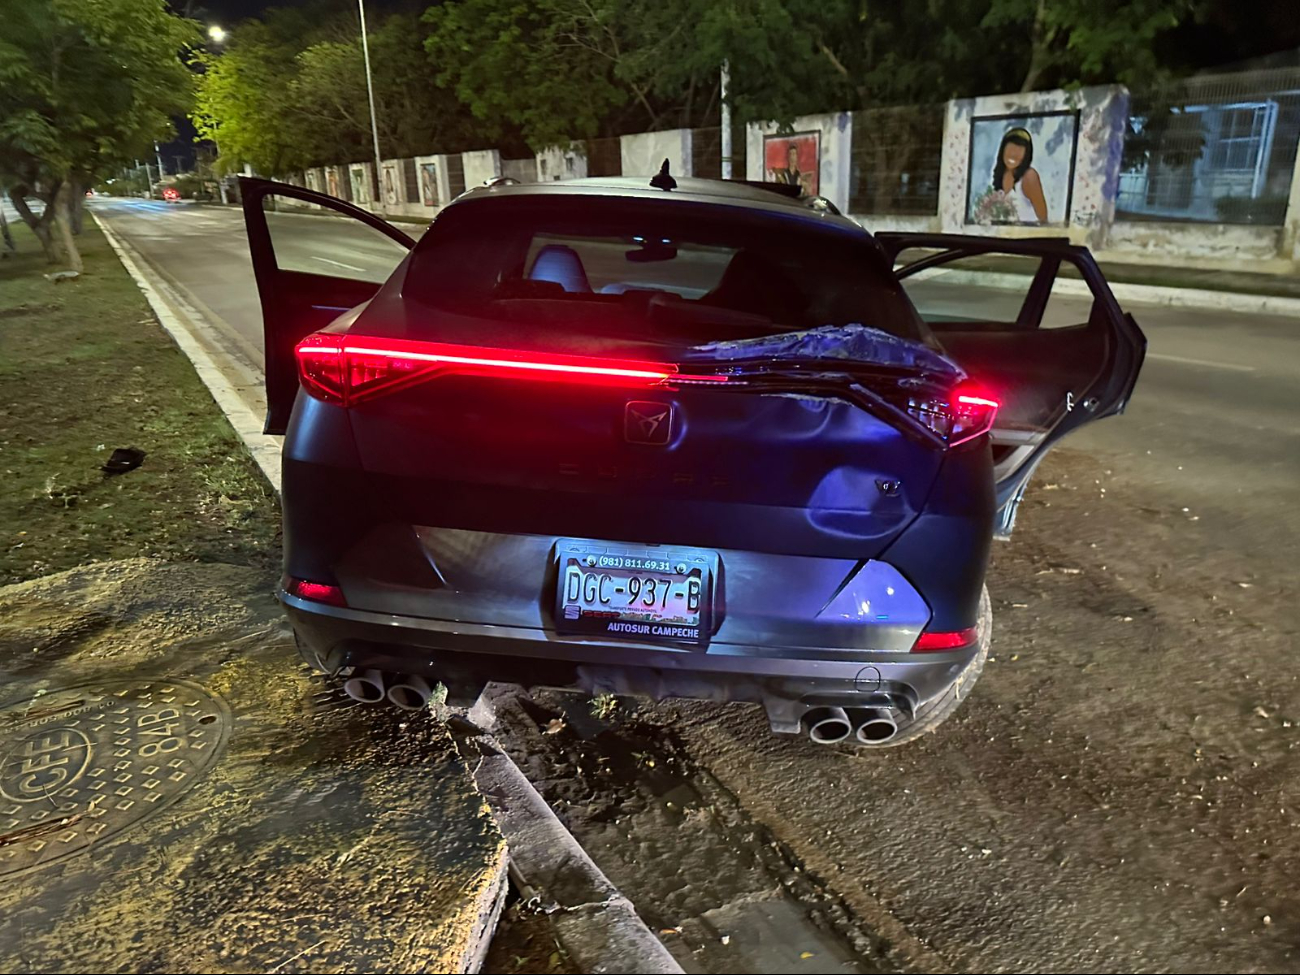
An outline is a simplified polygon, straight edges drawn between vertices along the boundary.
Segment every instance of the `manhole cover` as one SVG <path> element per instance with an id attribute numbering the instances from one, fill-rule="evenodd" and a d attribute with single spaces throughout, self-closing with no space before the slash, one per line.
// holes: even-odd
<path id="1" fill-rule="evenodd" d="M 198 781 L 220 753 L 229 728 L 229 711 L 221 700 L 198 685 L 184 681 L 109 681 L 58 690 L 0 709 L 0 876 L 54 863 L 104 841 L 166 807 Z"/>

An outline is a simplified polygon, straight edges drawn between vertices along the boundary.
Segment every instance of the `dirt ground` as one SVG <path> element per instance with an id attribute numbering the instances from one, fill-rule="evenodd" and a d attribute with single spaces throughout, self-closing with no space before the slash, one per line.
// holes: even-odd
<path id="1" fill-rule="evenodd" d="M 1260 577 L 1249 552 L 1211 543 L 1197 516 L 1148 496 L 1139 470 L 1125 475 L 1093 455 L 1058 449 L 1037 475 L 1013 543 L 997 546 L 989 582 L 995 609 L 993 658 L 967 704 L 933 736 L 901 748 L 864 752 L 772 736 L 757 708 L 669 702 L 656 706 L 627 703 L 610 721 L 594 721 L 579 698 L 544 693 L 506 712 L 508 746 L 580 840 L 690 971 L 722 971 L 835 970 L 1290 972 L 1300 959 L 1300 664 L 1296 660 L 1295 575 Z M 723 905 L 775 892 L 798 906 L 840 951 L 779 967 L 744 950 L 753 925 L 736 924 Z"/>
<path id="2" fill-rule="evenodd" d="M 550 920 L 545 913 L 522 899 L 513 891 L 512 896 L 502 913 L 489 950 L 481 970 L 484 975 L 567 975 L 580 971 L 569 958 L 557 938 Z"/>
<path id="3" fill-rule="evenodd" d="M 305 670 L 262 574 L 250 567 L 132 559 L 98 564 L 0 588 L 0 956 L 5 971 L 257 972 L 462 971 L 476 946 L 504 872 L 504 843 L 452 740 L 435 716 L 358 705 Z"/>
<path id="4" fill-rule="evenodd" d="M 277 501 L 185 358 L 163 332 L 97 229 L 88 220 L 82 243 L 88 273 L 74 281 L 52 284 L 28 230 L 19 226 L 20 254 L 0 264 L 0 957 L 7 971 L 461 971 L 471 962 L 504 881 L 505 843 L 438 716 L 356 705 L 301 664 L 274 592 L 279 566 Z M 142 449 L 144 464 L 115 476 L 99 470 L 117 446 Z"/>

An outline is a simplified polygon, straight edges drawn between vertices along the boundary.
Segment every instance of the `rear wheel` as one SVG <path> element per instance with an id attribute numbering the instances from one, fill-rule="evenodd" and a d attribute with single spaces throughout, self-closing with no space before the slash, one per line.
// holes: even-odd
<path id="1" fill-rule="evenodd" d="M 855 749 L 892 747 L 908 743 L 932 732 L 951 716 L 971 692 L 987 661 L 991 640 L 992 618 L 990 597 L 986 585 L 981 594 L 977 624 L 978 651 L 941 697 L 930 703 L 926 711 L 920 714 L 888 741 L 876 742 L 859 742 L 849 738 Z"/>

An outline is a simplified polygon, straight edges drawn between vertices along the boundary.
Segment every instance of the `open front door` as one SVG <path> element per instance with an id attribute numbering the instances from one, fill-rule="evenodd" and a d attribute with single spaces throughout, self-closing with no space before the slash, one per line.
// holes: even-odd
<path id="1" fill-rule="evenodd" d="M 1002 404 L 993 436 L 998 515 L 994 533 L 1005 539 L 1013 529 L 1017 507 L 1035 467 L 1057 439 L 1088 422 L 1122 412 L 1134 388 L 1145 355 L 1146 338 L 1131 316 L 1121 310 L 1088 249 L 1060 240 L 1042 238 L 1019 240 L 947 234 L 882 233 L 875 235 L 893 261 L 896 276 L 947 352 L 972 376 L 997 395 Z"/>
<path id="2" fill-rule="evenodd" d="M 263 319 L 267 411 L 265 433 L 284 434 L 298 387 L 294 348 L 303 337 L 326 326 L 341 314 L 371 299 L 415 244 L 409 235 L 353 204 L 302 188 L 257 178 L 241 177 L 239 187 Z"/>

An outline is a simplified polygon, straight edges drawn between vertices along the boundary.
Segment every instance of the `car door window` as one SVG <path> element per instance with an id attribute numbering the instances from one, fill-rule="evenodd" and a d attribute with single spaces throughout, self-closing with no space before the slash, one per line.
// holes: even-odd
<path id="1" fill-rule="evenodd" d="M 963 256 L 901 275 L 901 283 L 921 315 L 954 359 L 997 394 L 1003 405 L 995 439 L 1008 446 L 1023 443 L 1051 430 L 1095 381 L 1105 362 L 1106 329 L 1092 323 L 1095 303 L 1091 294 L 1069 294 L 1061 270 L 1065 265 L 1053 256 L 984 253 Z M 940 251 L 910 248 L 898 253 L 897 269 L 944 256 Z"/>
<path id="2" fill-rule="evenodd" d="M 239 185 L 251 258 L 262 312 L 267 413 L 265 433 L 285 433 L 298 386 L 294 347 L 304 336 L 327 326 L 341 314 L 372 298 L 415 244 L 410 235 L 357 206 L 311 190 L 251 177 L 241 177 Z"/>
<path id="3" fill-rule="evenodd" d="M 962 257 L 920 270 L 901 279 L 904 289 L 926 323 L 939 324 L 960 322 L 995 326 L 1052 329 L 1085 326 L 1092 315 L 1093 297 L 1087 290 L 1077 269 L 1066 261 L 1055 265 L 1055 273 L 1041 314 L 1023 314 L 1033 280 L 1043 269 L 1044 259 L 1036 256 L 1013 254 L 982 254 Z M 895 266 L 901 268 L 939 252 L 929 249 L 909 248 L 899 253 Z M 972 289 L 976 289 L 978 302 L 971 302 Z"/>
<path id="4" fill-rule="evenodd" d="M 1015 507 L 1034 468 L 1059 437 L 1097 418 L 1122 412 L 1136 381 L 1145 351 L 1145 338 L 1133 318 L 1121 310 L 1090 253 L 1061 239 L 1003 239 L 970 235 L 882 232 L 876 237 L 892 260 L 896 276 L 946 352 L 1002 403 L 991 435 L 999 512 L 995 534 L 1006 536 L 1014 524 Z"/>
<path id="5" fill-rule="evenodd" d="M 323 207 L 272 192 L 263 197 L 263 208 L 278 270 L 368 282 L 378 284 L 386 280 L 408 252 L 407 248 L 378 230 L 354 219 Z"/>

